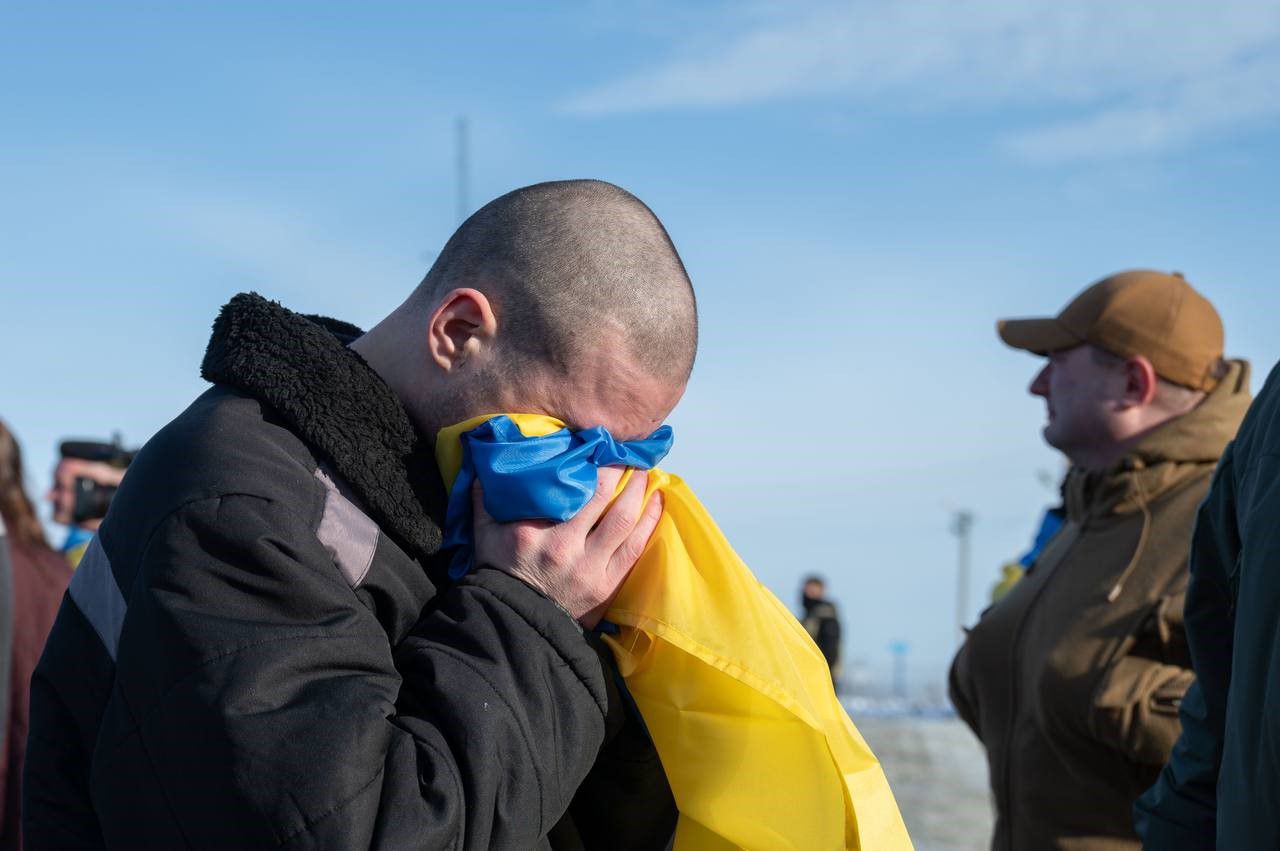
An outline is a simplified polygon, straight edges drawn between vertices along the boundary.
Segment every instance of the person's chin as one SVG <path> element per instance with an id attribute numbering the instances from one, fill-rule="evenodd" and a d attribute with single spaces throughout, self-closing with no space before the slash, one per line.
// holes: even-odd
<path id="1" fill-rule="evenodd" d="M 1046 444 L 1055 449 L 1063 451 L 1061 431 L 1055 427 L 1056 425 L 1055 421 L 1051 420 L 1046 423 L 1042 429 L 1042 436 Z"/>

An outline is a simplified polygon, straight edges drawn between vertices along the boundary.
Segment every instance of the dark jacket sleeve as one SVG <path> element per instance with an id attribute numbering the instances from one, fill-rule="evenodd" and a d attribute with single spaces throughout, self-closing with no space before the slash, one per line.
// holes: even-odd
<path id="1" fill-rule="evenodd" d="M 981 741 L 982 737 L 980 727 L 975 692 L 972 686 L 970 667 L 971 648 L 967 639 L 958 652 L 952 663 L 948 678 L 948 695 L 958 715 Z"/>
<path id="2" fill-rule="evenodd" d="M 135 729 L 117 743 L 99 742 L 94 757 L 94 800 L 109 847 L 156 847 L 136 826 L 140 804 L 162 803 L 192 847 L 219 848 L 435 849 L 530 848 L 554 826 L 590 768 L 603 736 L 605 695 L 600 663 L 570 618 L 530 588 L 497 570 L 480 569 L 448 592 L 395 649 L 372 613 L 358 601 L 308 526 L 281 503 L 252 496 L 228 496 L 190 504 L 162 526 L 143 557 L 119 646 L 117 685 L 107 709 L 108 722 Z M 160 791 L 150 800 L 131 787 L 130 776 L 144 777 Z"/>
<path id="3" fill-rule="evenodd" d="M 1241 549 L 1236 518 L 1234 452 L 1230 445 L 1221 460 L 1209 493 L 1198 514 L 1192 545 L 1185 617 L 1189 645 L 1197 679 L 1188 690 L 1180 708 L 1181 734 L 1156 784 L 1135 804 L 1135 823 L 1148 851 L 1211 849 L 1215 848 L 1216 790 L 1225 726 L 1227 694 L 1231 676 L 1233 629 L 1231 581 Z"/>
<path id="4" fill-rule="evenodd" d="M 556 849 L 609 849 L 613 851 L 653 851 L 670 848 L 679 815 L 659 757 L 642 719 L 608 648 L 602 641 L 593 638 L 592 642 L 606 671 L 606 687 L 609 699 L 605 741 L 592 769 L 578 790 L 566 817 L 549 838 Z"/>
<path id="5" fill-rule="evenodd" d="M 818 645 L 829 665 L 833 666 L 838 663 L 841 634 L 841 626 L 833 607 L 829 614 L 823 617 L 820 623 L 817 641 Z"/>

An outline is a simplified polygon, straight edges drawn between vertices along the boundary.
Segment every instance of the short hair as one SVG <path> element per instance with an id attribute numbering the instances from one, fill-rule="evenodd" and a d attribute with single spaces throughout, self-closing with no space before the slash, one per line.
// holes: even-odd
<path id="1" fill-rule="evenodd" d="M 413 296 L 426 309 L 448 290 L 462 286 L 476 287 L 492 300 L 500 325 L 499 345 L 507 345 L 513 368 L 535 362 L 565 374 L 603 340 L 620 340 L 636 364 L 654 377 L 682 383 L 690 377 L 697 346 L 697 305 L 687 272 L 663 224 L 643 202 L 619 187 L 599 180 L 570 180 L 537 184 L 516 190 L 491 201 L 466 220 L 451 237 Z"/>

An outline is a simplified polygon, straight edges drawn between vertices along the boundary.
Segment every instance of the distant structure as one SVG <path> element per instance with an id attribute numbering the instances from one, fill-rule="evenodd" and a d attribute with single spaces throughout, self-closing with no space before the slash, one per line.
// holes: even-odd
<path id="1" fill-rule="evenodd" d="M 971 533 L 975 518 L 973 512 L 966 510 L 958 510 L 953 515 L 951 531 L 957 538 L 957 585 L 956 608 L 956 634 L 959 641 L 963 642 L 965 635 L 964 627 L 969 611 L 970 570 L 971 550 Z"/>
<path id="2" fill-rule="evenodd" d="M 907 696 L 906 662 L 910 646 L 908 642 L 901 640 L 896 640 L 889 645 L 889 650 L 893 657 L 892 684 L 893 697 L 905 700 Z"/>
<path id="3" fill-rule="evenodd" d="M 455 131 L 456 153 L 456 190 L 457 218 L 459 225 L 465 221 L 470 213 L 469 190 L 469 144 L 468 121 L 465 116 L 459 116 L 456 120 Z"/>

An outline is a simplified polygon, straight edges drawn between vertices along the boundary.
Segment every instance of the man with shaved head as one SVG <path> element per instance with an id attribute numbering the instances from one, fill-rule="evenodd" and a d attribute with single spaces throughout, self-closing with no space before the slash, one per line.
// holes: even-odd
<path id="1" fill-rule="evenodd" d="M 299 315 L 252 293 L 234 297 L 216 320 L 201 372 L 213 385 L 139 452 L 76 576 L 33 681 L 25 815 L 27 848 L 666 848 L 676 811 L 656 753 L 592 630 L 639 556 L 662 513 L 638 473 L 610 505 L 622 470 L 604 467 L 592 502 L 568 523 L 495 523 L 476 498 L 475 570 L 454 581 L 440 550 L 447 497 L 432 451 L 440 428 L 477 416 L 509 411 L 550 414 L 577 428 L 604 426 L 620 441 L 646 437 L 665 419 L 684 391 L 697 347 L 696 305 L 688 276 L 662 224 L 641 201 L 607 182 L 565 181 L 522 188 L 489 203 L 460 227 L 410 297 L 367 333 L 340 321 Z"/>

